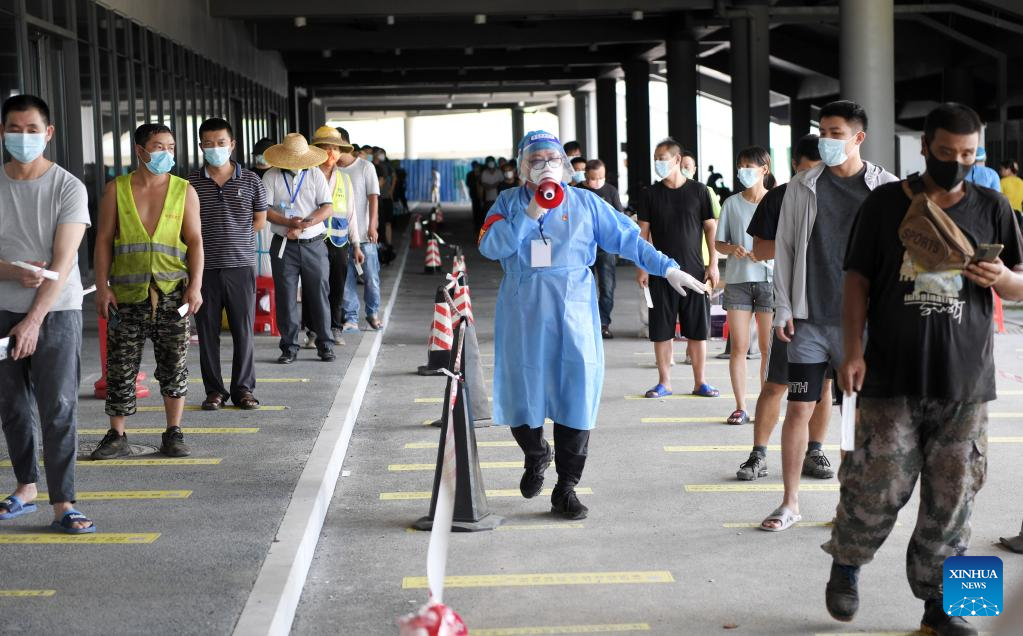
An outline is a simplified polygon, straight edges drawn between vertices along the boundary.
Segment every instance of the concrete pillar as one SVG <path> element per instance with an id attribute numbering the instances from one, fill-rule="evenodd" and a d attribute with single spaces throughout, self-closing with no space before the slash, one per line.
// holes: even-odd
<path id="1" fill-rule="evenodd" d="M 576 123 L 574 97 L 570 94 L 566 94 L 558 97 L 557 109 L 557 113 L 559 125 L 559 132 L 558 137 L 562 143 L 576 139 Z"/>
<path id="2" fill-rule="evenodd" d="M 697 61 L 698 47 L 690 29 L 688 29 L 682 16 L 672 16 L 666 47 L 668 118 L 668 133 L 686 149 L 694 153 L 699 160 L 697 109 Z M 698 160 L 698 165 L 704 164 Z"/>
<path id="3" fill-rule="evenodd" d="M 405 159 L 414 159 L 418 158 L 415 143 L 415 130 L 416 118 L 412 116 L 407 115 L 404 119 L 404 143 L 405 147 L 404 156 Z"/>
<path id="4" fill-rule="evenodd" d="M 749 2 L 740 6 L 746 16 L 731 19 L 731 80 L 733 139 L 733 158 L 743 148 L 753 145 L 770 148 L 769 39 L 768 5 L 758 2 Z"/>
<path id="5" fill-rule="evenodd" d="M 617 185 L 618 181 L 618 161 L 617 112 L 617 94 L 615 78 L 598 78 L 596 82 L 597 158 L 601 159 L 606 165 L 606 178 L 607 182 Z"/>
<path id="6" fill-rule="evenodd" d="M 895 167 L 894 56 L 894 21 L 893 0 L 840 0 L 840 81 L 842 98 L 857 102 L 866 110 L 869 120 L 869 128 L 861 153 L 864 158 L 891 169 Z"/>
<path id="7" fill-rule="evenodd" d="M 624 65 L 626 89 L 626 125 L 628 169 L 628 196 L 633 196 L 651 183 L 652 150 L 650 146 L 650 112 L 649 97 L 650 63 L 644 59 L 628 60 Z"/>
<path id="8" fill-rule="evenodd" d="M 589 119 L 589 100 L 590 96 L 589 92 L 583 91 L 575 91 L 571 94 L 574 100 L 575 120 L 575 135 L 574 139 L 580 144 L 583 152 L 583 156 L 589 159 L 594 151 L 590 144 L 589 133 L 590 124 Z"/>
<path id="9" fill-rule="evenodd" d="M 799 100 L 795 98 L 790 98 L 789 110 L 790 132 L 790 144 L 791 152 L 790 159 L 794 159 L 795 151 L 798 141 L 804 136 L 810 132 L 811 103 L 807 100 Z"/>
<path id="10" fill-rule="evenodd" d="M 514 158 L 517 154 L 518 145 L 525 134 L 524 111 L 522 108 L 512 108 L 511 112 L 512 126 L 512 150 L 510 156 Z"/>

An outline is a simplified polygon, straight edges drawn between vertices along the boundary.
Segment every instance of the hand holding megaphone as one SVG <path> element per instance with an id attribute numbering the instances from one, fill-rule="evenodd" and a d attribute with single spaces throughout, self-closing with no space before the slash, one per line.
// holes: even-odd
<path id="1" fill-rule="evenodd" d="M 539 184 L 534 198 L 537 204 L 544 209 L 550 209 L 558 207 L 564 201 L 564 191 L 560 183 L 556 179 L 550 178 L 544 178 Z"/>

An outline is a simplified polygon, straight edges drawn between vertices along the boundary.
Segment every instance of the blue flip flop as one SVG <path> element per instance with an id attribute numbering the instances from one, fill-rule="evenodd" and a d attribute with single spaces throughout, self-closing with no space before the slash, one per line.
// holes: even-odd
<path id="1" fill-rule="evenodd" d="M 672 391 L 666 389 L 664 385 L 659 382 L 656 386 L 649 390 L 644 394 L 644 397 L 649 398 L 661 398 L 672 395 Z"/>
<path id="2" fill-rule="evenodd" d="M 37 511 L 37 506 L 33 503 L 23 503 L 16 495 L 11 495 L 0 501 L 0 509 L 6 509 L 7 512 L 0 514 L 0 520 L 7 520 L 16 518 L 26 514 L 32 513 Z"/>
<path id="3" fill-rule="evenodd" d="M 71 525 L 76 522 L 89 522 L 93 521 L 75 509 L 73 508 L 64 513 L 60 521 L 53 521 L 50 526 L 52 530 L 68 534 L 87 534 L 96 532 L 96 527 L 94 523 L 90 526 L 86 528 L 76 528 Z"/>
<path id="4" fill-rule="evenodd" d="M 720 396 L 720 391 L 716 388 L 706 383 L 700 385 L 699 390 L 692 391 L 692 395 L 711 398 L 715 398 Z"/>

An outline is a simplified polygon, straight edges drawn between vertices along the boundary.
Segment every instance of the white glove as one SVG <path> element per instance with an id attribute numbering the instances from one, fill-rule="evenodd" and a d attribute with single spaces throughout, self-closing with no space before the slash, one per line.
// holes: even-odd
<path id="1" fill-rule="evenodd" d="M 530 199 L 526 209 L 526 214 L 534 220 L 538 220 L 547 210 L 541 207 L 537 202 L 534 195 Z"/>
<path id="2" fill-rule="evenodd" d="M 683 271 L 677 268 L 669 268 L 666 273 L 665 277 L 669 283 L 681 296 L 687 296 L 685 289 L 687 288 L 698 293 L 706 295 L 708 291 L 706 284 Z"/>

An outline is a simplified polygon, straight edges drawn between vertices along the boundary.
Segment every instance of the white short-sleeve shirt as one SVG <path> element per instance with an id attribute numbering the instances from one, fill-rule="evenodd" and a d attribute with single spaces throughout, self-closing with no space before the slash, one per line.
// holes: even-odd
<path id="1" fill-rule="evenodd" d="M 312 214 L 323 205 L 332 205 L 332 193 L 326 178 L 320 169 L 315 167 L 294 173 L 274 168 L 267 171 L 263 176 L 263 183 L 267 193 L 268 205 L 272 207 L 279 213 L 289 216 L 305 217 Z M 298 238 L 304 239 L 313 238 L 326 232 L 325 224 L 320 223 L 304 229 Z M 274 223 L 270 223 L 271 232 L 285 237 L 289 228 Z"/>

